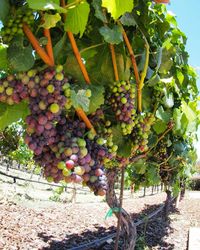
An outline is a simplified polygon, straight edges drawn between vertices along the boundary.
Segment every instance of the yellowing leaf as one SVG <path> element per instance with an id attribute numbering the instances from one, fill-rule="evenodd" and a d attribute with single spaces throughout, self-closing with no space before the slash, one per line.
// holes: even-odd
<path id="1" fill-rule="evenodd" d="M 44 23 L 40 26 L 45 28 L 48 29 L 49 29 L 56 26 L 57 22 L 58 22 L 62 19 L 61 18 L 60 14 L 57 13 L 53 15 L 46 13 L 44 15 Z"/>
<path id="2" fill-rule="evenodd" d="M 133 0 L 102 0 L 102 7 L 103 7 L 107 8 L 108 12 L 112 14 L 111 15 L 115 20 L 119 18 L 122 15 L 127 12 L 131 12 L 134 6 L 133 4 Z"/>

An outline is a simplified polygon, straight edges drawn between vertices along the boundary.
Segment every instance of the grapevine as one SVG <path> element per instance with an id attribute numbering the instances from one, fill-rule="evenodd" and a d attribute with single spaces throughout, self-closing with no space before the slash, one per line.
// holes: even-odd
<path id="1" fill-rule="evenodd" d="M 168 3 L 168 0 L 156 0 L 126 1 L 123 7 L 119 1 L 64 1 L 11 1 L 5 6 L 2 0 L 0 7 L 6 8 L 0 14 L 2 25 L 0 32 L 0 76 L 0 130 L 3 135 L 12 123 L 20 120 L 25 122 L 25 143 L 31 151 L 33 159 L 42 169 L 44 177 L 50 182 L 73 182 L 87 186 L 96 195 L 105 196 L 110 208 L 119 207 L 120 213 L 116 213 L 118 220 L 118 237 L 120 224 L 126 234 L 124 249 L 134 249 L 134 241 L 128 240 L 131 235 L 135 235 L 135 228 L 126 212 L 121 208 L 123 192 L 121 190 L 120 203 L 115 194 L 114 187 L 115 179 L 120 172 L 133 182 L 139 187 L 163 183 L 173 191 L 180 187 L 181 180 L 189 178 L 193 164 L 196 160 L 196 153 L 193 144 L 197 136 L 197 128 L 200 123 L 197 97 L 196 74 L 188 64 L 187 53 L 185 49 L 186 36 L 179 30 L 175 19 L 162 3 Z M 15 151 L 19 140 L 16 140 L 13 150 Z M 124 184 L 122 179 L 122 190 Z"/>

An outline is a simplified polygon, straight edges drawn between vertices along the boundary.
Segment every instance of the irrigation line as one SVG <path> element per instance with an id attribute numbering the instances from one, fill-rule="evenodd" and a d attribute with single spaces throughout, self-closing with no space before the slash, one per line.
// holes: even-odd
<path id="1" fill-rule="evenodd" d="M 22 178 L 20 177 L 7 174 L 1 171 L 0 170 L 0 175 L 1 175 L 15 179 L 18 179 L 19 180 L 31 182 L 41 184 L 52 186 L 59 187 L 63 187 L 63 186 L 51 183 L 40 182 L 40 181 L 28 179 Z M 85 190 L 78 188 L 76 188 L 76 191 L 77 190 L 90 193 L 90 191 L 89 190 Z M 70 187 L 66 186 L 66 190 L 67 189 L 75 190 L 75 189 L 75 188 Z"/>
<path id="2" fill-rule="evenodd" d="M 116 235 L 116 233 L 113 233 L 109 235 L 93 241 L 89 243 L 83 244 L 79 246 L 68 249 L 70 250 L 91 250 L 91 248 L 98 247 L 99 247 L 107 241 L 114 238 Z M 137 221 L 135 221 L 135 225 L 138 226 L 144 223 L 146 223 L 147 220 L 149 220 L 155 216 L 162 211 L 165 205 L 166 204 L 164 204 L 159 207 L 159 208 L 148 215 L 143 219 L 141 219 Z M 171 203 L 173 202 L 175 198 L 174 197 L 171 201 Z"/>
<path id="3" fill-rule="evenodd" d="M 62 185 L 50 183 L 41 182 L 38 180 L 27 179 L 20 177 L 7 174 L 4 171 L 3 173 L 0 169 L 0 174 L 11 178 L 20 180 L 30 182 L 41 184 L 57 187 L 63 187 Z M 26 174 L 31 174 L 31 172 L 27 172 L 26 170 L 18 169 L 19 168 L 14 168 L 10 167 L 9 169 L 11 170 L 15 170 Z M 80 188 L 77 188 L 75 189 L 83 192 L 84 194 L 84 192 L 91 193 L 89 190 L 85 190 Z M 34 173 L 35 177 L 39 177 L 40 180 L 41 176 L 40 174 L 35 174 Z M 75 190 L 74 188 L 66 186 L 66 190 L 67 189 Z M 129 199 L 131 197 L 128 195 L 123 198 L 125 201 L 125 199 Z M 0 167 L 4 168 L 6 166 L 2 165 Z M 140 197 L 136 197 L 138 198 L 142 198 L 144 196 L 138 196 Z M 153 194 L 149 194 L 150 197 Z M 116 193 L 119 195 L 119 194 L 117 191 Z M 76 194 L 80 194 L 82 193 L 78 193 Z M 158 193 L 154 193 L 154 195 L 156 194 Z"/>

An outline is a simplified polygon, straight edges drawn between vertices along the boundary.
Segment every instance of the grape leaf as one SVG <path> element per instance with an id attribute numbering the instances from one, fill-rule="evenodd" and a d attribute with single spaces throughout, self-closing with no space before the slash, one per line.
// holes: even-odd
<path id="1" fill-rule="evenodd" d="M 66 43 L 67 36 L 65 32 L 64 34 L 58 41 L 53 48 L 53 52 L 56 63 L 61 64 L 66 62 L 66 56 L 67 52 L 66 54 L 65 52 L 67 48 Z"/>
<path id="2" fill-rule="evenodd" d="M 5 111 L 7 107 L 8 106 L 4 103 L 0 103 L 0 116 L 2 116 Z"/>
<path id="3" fill-rule="evenodd" d="M 176 71 L 177 77 L 178 79 L 180 84 L 182 85 L 182 84 L 184 80 L 184 74 L 179 70 Z"/>
<path id="4" fill-rule="evenodd" d="M 57 22 L 59 22 L 61 19 L 61 17 L 59 13 L 54 14 L 54 15 L 46 13 L 44 15 L 44 23 L 40 26 L 45 28 L 48 29 L 49 29 L 56 26 Z"/>
<path id="5" fill-rule="evenodd" d="M 93 0 L 92 5 L 95 10 L 95 16 L 103 22 L 105 23 L 107 22 L 106 17 L 103 13 L 101 5 L 102 5 L 102 0 Z"/>
<path id="6" fill-rule="evenodd" d="M 8 0 L 1 0 L 0 3 L 0 20 L 4 23 L 6 20 L 8 16 L 10 8 L 10 5 Z"/>
<path id="7" fill-rule="evenodd" d="M 112 29 L 108 27 L 106 27 L 104 26 L 99 29 L 100 32 L 106 42 L 112 44 L 118 44 L 122 42 L 123 40 L 122 32 L 121 28 L 117 25 L 114 25 L 114 27 Z"/>
<path id="8" fill-rule="evenodd" d="M 94 57 L 94 58 L 89 60 L 86 64 L 87 69 L 88 69 L 91 80 L 94 84 L 95 82 L 105 85 L 113 84 L 114 80 L 115 81 L 113 68 L 111 54 L 108 46 L 102 46 L 102 47 L 98 49 L 98 51 Z M 131 62 L 128 57 L 124 58 L 123 54 L 121 54 L 117 52 L 116 55 L 117 64 L 119 75 L 119 79 L 122 80 L 128 80 L 130 77 L 130 72 Z"/>
<path id="9" fill-rule="evenodd" d="M 66 64 L 65 62 L 64 69 L 65 73 L 77 79 L 78 81 L 83 82 L 84 82 L 83 74 L 82 73 L 78 64 L 75 56 L 73 55 L 75 54 L 69 54 L 67 57 Z"/>
<path id="10" fill-rule="evenodd" d="M 97 86 L 91 85 L 90 88 L 92 92 L 92 94 L 90 100 L 89 110 L 88 113 L 90 114 L 94 112 L 103 104 L 104 104 L 104 87 L 102 86 Z"/>
<path id="11" fill-rule="evenodd" d="M 30 8 L 37 10 L 56 10 L 60 13 L 64 13 L 68 12 L 64 8 L 60 7 L 60 1 L 58 0 L 27 0 L 27 2 Z"/>
<path id="12" fill-rule="evenodd" d="M 0 44 L 0 70 L 6 70 L 8 67 L 7 52 L 7 46 L 3 44 Z"/>
<path id="13" fill-rule="evenodd" d="M 156 112 L 156 117 L 163 121 L 164 122 L 168 123 L 171 117 L 171 112 L 165 111 L 161 105 Z"/>
<path id="14" fill-rule="evenodd" d="M 163 90 L 164 92 L 164 97 L 162 98 L 164 106 L 167 108 L 172 108 L 174 105 L 174 97 L 172 92 L 168 92 L 170 91 L 164 88 Z"/>
<path id="15" fill-rule="evenodd" d="M 125 13 L 120 19 L 121 23 L 126 26 L 136 26 L 136 22 L 132 13 Z"/>
<path id="16" fill-rule="evenodd" d="M 182 101 L 182 110 L 185 115 L 186 115 L 187 119 L 191 122 L 195 120 L 196 119 L 196 115 L 193 109 L 184 101 Z"/>
<path id="17" fill-rule="evenodd" d="M 72 104 L 75 109 L 77 108 L 81 108 L 86 112 L 88 112 L 89 108 L 90 100 L 86 95 L 86 90 L 82 89 L 83 90 L 78 90 L 77 94 L 73 89 L 71 92 L 71 96 Z"/>
<path id="18" fill-rule="evenodd" d="M 127 12 L 131 12 L 134 6 L 133 2 L 135 1 L 129 0 L 102 0 L 102 7 L 103 7 L 107 8 L 108 12 L 112 14 L 110 15 L 116 20 L 122 15 Z"/>
<path id="19" fill-rule="evenodd" d="M 189 121 L 187 117 L 183 112 L 180 122 L 181 122 L 181 128 L 179 132 L 180 132 L 183 137 L 186 133 L 190 119 Z"/>
<path id="20" fill-rule="evenodd" d="M 118 147 L 117 155 L 121 157 L 130 157 L 131 153 L 131 141 L 126 138 L 122 133 L 120 125 L 116 125 L 118 126 L 114 126 L 112 127 L 113 139 L 113 143 L 119 146 Z"/>
<path id="21" fill-rule="evenodd" d="M 82 36 L 85 30 L 87 23 L 90 10 L 90 8 L 89 4 L 85 1 L 82 2 L 74 7 L 75 8 L 68 9 L 67 16 L 64 26 L 65 31 L 70 31 L 75 34 L 76 34 L 80 33 L 80 37 Z M 68 0 L 68 4 L 74 2 L 74 0 L 70 0 L 69 2 Z"/>
<path id="22" fill-rule="evenodd" d="M 181 129 L 181 125 L 180 120 L 181 120 L 182 112 L 177 108 L 175 108 L 173 112 L 173 120 L 175 123 L 174 129 L 176 130 L 180 130 Z"/>
<path id="23" fill-rule="evenodd" d="M 167 124 L 161 120 L 157 120 L 155 124 L 153 126 L 154 131 L 158 134 L 159 134 L 163 133 L 166 129 L 167 128 Z"/>
<path id="24" fill-rule="evenodd" d="M 184 135 L 187 129 L 189 121 L 188 120 L 184 113 L 180 110 L 176 108 L 175 110 L 174 108 L 173 115 L 173 120 L 175 123 L 175 127 L 174 125 L 173 132 L 175 133 L 182 136 Z"/>
<path id="25" fill-rule="evenodd" d="M 18 72 L 21 71 L 28 71 L 34 65 L 34 61 L 33 52 L 31 45 L 24 47 L 23 42 L 23 38 L 21 35 L 20 37 L 16 37 L 9 47 L 7 51 L 9 66 L 14 70 Z"/>
<path id="26" fill-rule="evenodd" d="M 5 128 L 6 127 L 14 122 L 18 121 L 21 117 L 23 119 L 29 114 L 29 110 L 28 105 L 26 102 L 21 102 L 21 103 L 10 106 L 11 105 L 7 105 L 0 103 L 0 111 L 1 109 L 0 118 L 0 131 L 4 130 Z M 1 110 L 2 104 L 3 106 L 4 111 Z"/>

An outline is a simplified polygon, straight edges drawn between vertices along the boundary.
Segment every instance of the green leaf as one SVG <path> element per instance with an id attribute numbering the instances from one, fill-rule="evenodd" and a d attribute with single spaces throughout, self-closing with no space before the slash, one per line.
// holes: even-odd
<path id="1" fill-rule="evenodd" d="M 27 46 L 29 47 L 24 47 L 23 42 L 23 38 L 21 35 L 20 37 L 16 37 L 14 41 L 9 47 L 7 50 L 9 66 L 11 66 L 12 69 L 18 72 L 21 71 L 27 71 L 31 68 L 33 67 L 34 63 L 33 51 L 31 45 Z"/>
<path id="2" fill-rule="evenodd" d="M 176 71 L 177 77 L 178 79 L 180 84 L 182 85 L 183 81 L 184 81 L 184 77 L 183 73 L 179 70 Z"/>
<path id="3" fill-rule="evenodd" d="M 117 25 L 114 25 L 114 27 L 112 29 L 108 27 L 106 27 L 104 26 L 99 29 L 100 32 L 106 42 L 112 44 L 118 44 L 122 42 L 123 40 L 122 32 L 121 28 Z"/>
<path id="4" fill-rule="evenodd" d="M 64 26 L 64 28 L 66 31 L 70 31 L 75 34 L 76 34 L 80 33 L 80 37 L 82 36 L 85 30 L 87 23 L 90 10 L 90 8 L 89 4 L 85 1 L 82 2 L 74 7 L 75 8 L 68 9 L 67 16 Z M 68 0 L 68 4 L 74 2 L 74 0 L 70 0 L 69 2 Z"/>
<path id="5" fill-rule="evenodd" d="M 106 23 L 107 21 L 106 17 L 103 12 L 102 9 L 101 4 L 102 6 L 102 0 L 93 0 L 92 5 L 95 10 L 95 16 L 103 22 Z"/>
<path id="6" fill-rule="evenodd" d="M 64 65 L 64 69 L 65 73 L 75 78 L 77 78 L 75 79 L 81 82 L 84 82 L 83 74 L 82 73 L 75 57 L 74 54 L 69 54 L 67 57 L 66 64 Z"/>
<path id="7" fill-rule="evenodd" d="M 133 9 L 134 5 L 132 0 L 102 0 L 102 7 L 108 8 L 107 9 L 110 14 L 111 12 L 111 16 L 116 20 L 122 15 L 126 13 L 127 12 L 131 12 Z"/>
<path id="8" fill-rule="evenodd" d="M 34 9 L 35 10 L 56 10 L 60 13 L 64 13 L 68 12 L 64 8 L 60 7 L 60 1 L 58 0 L 27 0 L 27 2 L 30 8 Z"/>
<path id="9" fill-rule="evenodd" d="M 126 26 L 136 26 L 136 22 L 132 13 L 125 13 L 120 19 L 121 23 Z"/>
<path id="10" fill-rule="evenodd" d="M 118 147 L 117 155 L 121 157 L 130 157 L 131 153 L 131 141 L 126 138 L 122 133 L 120 125 L 116 125 L 118 126 L 114 126 L 112 127 L 113 139 L 113 143 L 119 146 Z"/>
<path id="11" fill-rule="evenodd" d="M 162 58 L 161 63 L 159 68 L 159 72 L 161 73 L 165 73 L 164 74 L 168 72 L 171 68 L 173 64 L 173 61 L 170 54 L 170 50 L 168 50 L 165 48 L 163 48 L 162 53 Z"/>
<path id="12" fill-rule="evenodd" d="M 102 86 L 97 86 L 91 85 L 90 88 L 92 92 L 92 94 L 90 100 L 90 104 L 88 113 L 90 114 L 94 112 L 103 104 L 104 104 L 104 87 Z"/>
<path id="13" fill-rule="evenodd" d="M 1 117 L 4 113 L 7 107 L 8 106 L 4 103 L 1 103 L 0 101 L 0 115 Z"/>
<path id="14" fill-rule="evenodd" d="M 10 5 L 8 0 L 1 0 L 0 3 L 0 20 L 4 23 L 8 17 L 10 8 Z"/>
<path id="15" fill-rule="evenodd" d="M 192 108 L 184 101 L 182 101 L 182 107 L 181 105 L 183 113 L 186 115 L 187 119 L 191 122 L 195 120 L 196 118 L 196 114 Z"/>
<path id="16" fill-rule="evenodd" d="M 164 132 L 167 128 L 167 124 L 161 120 L 157 120 L 155 124 L 153 126 L 154 131 L 158 134 L 160 134 Z"/>
<path id="17" fill-rule="evenodd" d="M 171 117 L 171 112 L 168 112 L 164 110 L 162 106 L 160 106 L 156 112 L 156 117 L 163 121 L 163 122 L 168 123 Z"/>
<path id="18" fill-rule="evenodd" d="M 140 173 L 145 173 L 146 165 L 146 160 L 144 159 L 139 159 L 137 162 L 133 163 L 133 167 L 138 175 Z"/>
<path id="19" fill-rule="evenodd" d="M 1 112 L 0 115 L 0 131 L 4 130 L 6 127 L 14 122 L 18 121 L 20 118 L 23 119 L 29 114 L 29 111 L 28 104 L 24 102 L 23 102 L 11 106 L 2 104 L 4 105 L 3 106 L 4 112 Z M 1 102 L 0 104 L 0 108 L 2 106 Z"/>
<path id="20" fill-rule="evenodd" d="M 179 110 L 181 109 L 175 108 L 173 112 L 173 120 L 175 123 L 174 129 L 176 130 L 180 130 L 181 128 L 181 121 L 180 123 L 181 119 L 183 113 Z"/>
<path id="21" fill-rule="evenodd" d="M 0 70 L 7 70 L 8 66 L 7 53 L 7 46 L 3 44 L 0 44 Z"/>
<path id="22" fill-rule="evenodd" d="M 78 90 L 77 94 L 73 89 L 71 92 L 71 96 L 72 104 L 75 109 L 77 108 L 81 108 L 86 112 L 88 112 L 89 108 L 90 101 L 88 97 L 86 95 L 86 90 L 82 89 L 83 90 Z"/>
<path id="23" fill-rule="evenodd" d="M 86 62 L 86 66 L 88 70 L 92 83 L 99 83 L 105 85 L 113 84 L 114 80 L 115 81 L 113 68 L 111 54 L 109 48 L 110 47 L 106 45 L 98 49 L 98 53 L 92 58 Z M 130 72 L 131 62 L 128 57 L 124 58 L 123 54 L 121 54 L 117 52 L 116 55 L 117 65 L 119 73 L 119 76 L 120 80 L 128 80 L 130 77 Z"/>
<path id="24" fill-rule="evenodd" d="M 162 100 L 163 100 L 163 103 L 166 108 L 172 108 L 174 105 L 174 99 L 173 92 L 171 92 L 165 88 L 163 89 L 164 93 L 164 96 Z"/>
<path id="25" fill-rule="evenodd" d="M 59 40 L 55 45 L 53 48 L 53 52 L 56 63 L 60 64 L 61 62 L 60 57 L 62 58 L 64 56 L 64 52 L 66 47 L 66 41 L 67 37 L 65 32 L 63 36 L 60 40 L 59 38 Z M 66 61 L 66 57 L 65 55 L 65 60 L 63 61 Z"/>
<path id="26" fill-rule="evenodd" d="M 53 14 L 55 15 L 46 13 L 44 15 L 44 23 L 40 26 L 43 27 L 46 29 L 49 29 L 56 26 L 57 22 L 59 22 L 61 19 L 61 17 L 59 13 Z"/>

